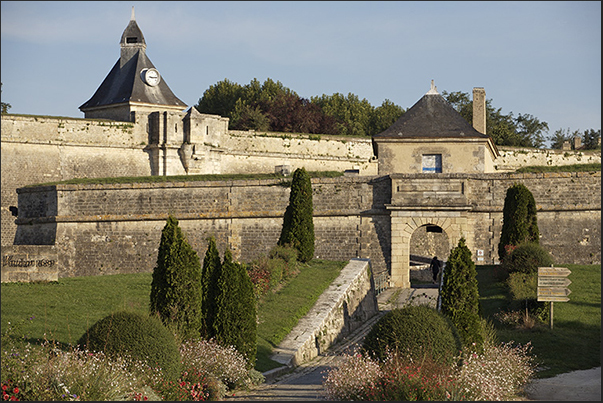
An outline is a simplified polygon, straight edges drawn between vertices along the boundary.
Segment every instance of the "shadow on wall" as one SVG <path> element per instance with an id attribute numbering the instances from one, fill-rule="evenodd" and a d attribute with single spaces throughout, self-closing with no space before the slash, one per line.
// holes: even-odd
<path id="1" fill-rule="evenodd" d="M 375 275 L 383 273 L 391 274 L 391 222 L 389 213 L 386 209 L 385 205 L 391 203 L 392 194 L 391 191 L 391 179 L 388 177 L 380 177 L 369 181 L 369 185 L 372 186 L 372 203 L 370 213 L 373 228 L 376 234 L 383 261 L 381 266 L 377 256 L 371 256 L 371 264 Z"/>
<path id="2" fill-rule="evenodd" d="M 410 243 L 410 249 L 411 261 L 413 255 L 416 256 L 428 257 L 429 261 L 425 263 L 430 263 L 432 257 L 437 255 L 440 260 L 446 261 L 449 255 L 451 249 L 448 234 L 439 226 L 431 224 L 427 224 L 416 229 L 411 236 Z"/>
<path id="3" fill-rule="evenodd" d="M 13 245 L 55 245 L 57 229 L 57 223 L 47 223 L 49 224 L 27 225 L 18 225 L 16 231 Z"/>

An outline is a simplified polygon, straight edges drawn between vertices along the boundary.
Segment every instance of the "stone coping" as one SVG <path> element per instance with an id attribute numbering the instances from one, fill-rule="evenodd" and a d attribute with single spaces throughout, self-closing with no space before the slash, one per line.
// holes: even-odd
<path id="1" fill-rule="evenodd" d="M 316 340 L 320 333 L 328 324 L 329 317 L 334 313 L 346 298 L 357 278 L 361 277 L 370 267 L 370 259 L 355 258 L 350 260 L 348 264 L 343 268 L 340 274 L 322 294 L 310 310 L 274 350 L 272 359 L 283 364 L 285 368 L 292 368 L 312 359 L 320 353 L 316 346 Z M 271 371 L 281 373 L 284 369 L 277 368 Z"/>

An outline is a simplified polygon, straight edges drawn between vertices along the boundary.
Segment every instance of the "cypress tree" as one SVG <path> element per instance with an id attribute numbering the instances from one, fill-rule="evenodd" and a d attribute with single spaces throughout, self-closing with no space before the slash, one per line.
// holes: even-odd
<path id="1" fill-rule="evenodd" d="M 516 246 L 526 242 L 539 244 L 539 232 L 537 222 L 536 204 L 533 196 L 529 189 L 523 184 L 515 184 L 507 189 L 503 210 L 503 224 L 501 232 L 501 237 L 498 246 L 499 261 L 502 261 L 507 253 L 506 247 L 511 246 Z"/>
<path id="2" fill-rule="evenodd" d="M 156 266 L 153 270 L 150 298 L 150 314 L 157 314 L 165 325 L 174 326 L 181 337 L 185 339 L 198 336 L 201 315 L 201 268 L 198 256 L 189 244 L 179 227 L 177 219 L 170 215 L 162 231 Z"/>
<path id="3" fill-rule="evenodd" d="M 462 338 L 464 345 L 468 346 L 475 342 L 479 349 L 483 344 L 483 337 L 481 331 L 479 311 L 479 296 L 476 267 L 471 258 L 471 253 L 465 243 L 465 239 L 461 237 L 457 246 L 451 252 L 445 267 L 443 283 L 440 294 L 441 302 L 441 311 L 453 322 Z"/>
<path id="4" fill-rule="evenodd" d="M 213 323 L 216 341 L 223 346 L 234 346 L 238 352 L 246 357 L 249 368 L 254 368 L 257 350 L 257 334 L 256 301 L 253 286 L 246 269 L 244 265 L 233 261 L 231 251 L 226 249 L 219 278 L 216 298 L 217 308 L 215 319 Z"/>
<path id="5" fill-rule="evenodd" d="M 285 212 L 282 229 L 278 244 L 282 246 L 289 245 L 298 250 L 298 260 L 302 262 L 308 262 L 314 257 L 314 244 L 315 240 L 313 220 L 313 211 L 312 188 L 310 178 L 305 168 L 299 168 L 294 171 L 292 180 L 289 204 Z"/>
<path id="6" fill-rule="evenodd" d="M 208 238 L 208 247 L 203 261 L 202 274 L 202 309 L 201 316 L 200 333 L 203 338 L 210 339 L 215 337 L 213 326 L 216 313 L 216 293 L 218 289 L 218 280 L 222 266 L 214 237 Z"/>

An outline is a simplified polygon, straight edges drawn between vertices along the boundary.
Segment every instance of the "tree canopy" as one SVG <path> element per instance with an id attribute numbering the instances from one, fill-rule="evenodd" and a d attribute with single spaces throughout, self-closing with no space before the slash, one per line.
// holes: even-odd
<path id="1" fill-rule="evenodd" d="M 390 126 L 403 114 L 404 110 L 387 99 L 376 109 L 367 100 L 350 93 L 346 96 L 338 93 L 308 99 L 300 97 L 297 93 L 286 87 L 281 82 L 268 79 L 262 84 L 255 78 L 248 84 L 243 86 L 225 79 L 206 90 L 195 106 L 200 113 L 215 114 L 230 118 L 229 127 L 235 130 L 250 130 L 360 136 L 371 136 L 381 132 Z"/>
<path id="2" fill-rule="evenodd" d="M 512 112 L 506 115 L 501 112 L 502 108 L 495 109 L 492 105 L 492 99 L 486 99 L 486 132 L 493 140 L 496 145 L 500 145 L 541 148 L 544 144 L 545 136 L 549 129 L 547 122 L 542 122 L 538 119 L 530 114 L 519 114 L 515 118 Z M 468 93 L 460 92 L 453 92 L 449 93 L 443 90 L 442 95 L 468 123 L 472 124 L 473 120 L 473 103 Z"/>
<path id="3" fill-rule="evenodd" d="M 249 130 L 319 134 L 345 135 L 359 137 L 372 136 L 383 132 L 405 113 L 404 109 L 386 98 L 381 105 L 376 107 L 352 93 L 314 96 L 309 99 L 303 98 L 280 82 L 268 78 L 262 83 L 254 78 L 249 84 L 241 85 L 225 79 L 208 88 L 195 106 L 200 113 L 215 114 L 229 118 L 229 128 L 233 130 Z M 549 124 L 528 113 L 503 113 L 501 108 L 494 108 L 492 99 L 486 99 L 486 132 L 493 140 L 496 145 L 509 146 L 543 148 L 546 140 L 550 140 L 554 148 L 561 148 L 569 132 L 556 131 L 552 136 L 548 136 Z M 469 93 L 459 91 L 453 92 L 442 91 L 442 95 L 471 125 L 473 120 L 473 103 Z M 582 133 L 583 149 L 593 149 L 600 148 L 599 142 L 600 130 L 589 129 Z"/>

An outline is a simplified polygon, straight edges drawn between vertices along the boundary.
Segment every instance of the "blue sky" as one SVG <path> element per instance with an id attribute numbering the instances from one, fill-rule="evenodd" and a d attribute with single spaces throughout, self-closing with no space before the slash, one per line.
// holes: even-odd
<path id="1" fill-rule="evenodd" d="M 174 93 L 190 106 L 195 105 L 206 89 L 225 78 L 243 85 L 256 78 L 262 82 L 268 78 L 278 81 L 303 97 L 352 93 L 376 106 L 388 99 L 407 110 L 427 92 L 433 79 L 439 91 L 460 91 L 472 94 L 472 87 L 485 87 L 487 97 L 502 113 L 529 114 L 549 124 L 549 136 L 559 129 L 581 130 L 601 128 L 601 2 L 559 1 L 515 2 L 381 2 L 377 1 L 295 2 L 180 2 L 176 1 L 54 2 L 1 1 L 1 60 L 2 101 L 12 104 L 11 113 L 83 117 L 78 107 L 91 97 L 120 56 L 119 42 L 134 5 L 136 20 L 145 37 L 148 55 Z"/>

